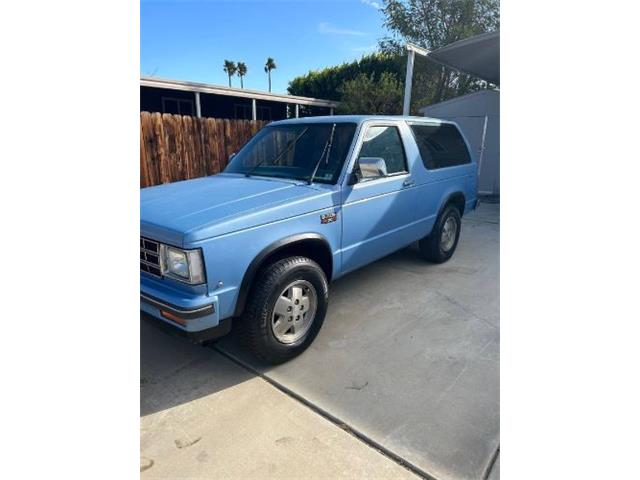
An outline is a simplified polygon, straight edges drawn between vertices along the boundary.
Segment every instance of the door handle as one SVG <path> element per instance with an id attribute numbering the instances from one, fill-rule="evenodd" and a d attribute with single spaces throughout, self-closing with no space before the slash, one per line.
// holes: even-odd
<path id="1" fill-rule="evenodd" d="M 407 179 L 403 182 L 402 186 L 405 187 L 411 187 L 415 185 L 415 181 L 412 179 Z"/>

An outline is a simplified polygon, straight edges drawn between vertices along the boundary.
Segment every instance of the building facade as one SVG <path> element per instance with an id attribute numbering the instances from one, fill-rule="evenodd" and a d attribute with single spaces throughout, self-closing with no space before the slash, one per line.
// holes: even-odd
<path id="1" fill-rule="evenodd" d="M 140 111 L 156 112 L 205 117 L 232 119 L 277 120 L 309 116 L 332 115 L 339 102 L 327 100 L 271 93 L 192 82 L 145 77 L 140 78 Z"/>

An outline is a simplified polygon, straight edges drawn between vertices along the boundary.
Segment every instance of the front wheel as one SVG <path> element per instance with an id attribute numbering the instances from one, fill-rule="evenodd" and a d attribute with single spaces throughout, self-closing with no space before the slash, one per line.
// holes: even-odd
<path id="1" fill-rule="evenodd" d="M 435 263 L 442 263 L 450 259 L 454 252 L 457 246 L 461 229 L 461 216 L 458 208 L 452 205 L 448 205 L 439 216 L 430 234 L 419 242 L 419 248 L 422 255 L 428 260 Z"/>
<path id="2" fill-rule="evenodd" d="M 328 282 L 321 267 L 309 258 L 296 256 L 280 260 L 264 268 L 257 278 L 241 322 L 245 344 L 255 356 L 269 363 L 282 363 L 300 354 L 313 342 L 323 323 L 328 304 Z"/>

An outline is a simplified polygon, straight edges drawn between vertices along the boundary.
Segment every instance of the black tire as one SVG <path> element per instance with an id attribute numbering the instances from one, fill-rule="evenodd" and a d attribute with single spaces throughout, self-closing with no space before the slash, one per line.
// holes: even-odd
<path id="1" fill-rule="evenodd" d="M 458 243 L 461 229 L 461 216 L 460 212 L 456 206 L 450 204 L 445 207 L 436 221 L 431 233 L 419 241 L 419 249 L 424 258 L 429 261 L 435 263 L 443 263 L 450 259 L 455 251 Z M 449 217 L 455 221 L 456 227 L 455 238 L 452 246 L 447 250 L 442 249 L 441 239 L 444 227 Z"/>
<path id="2" fill-rule="evenodd" d="M 302 353 L 313 342 L 323 323 L 328 305 L 328 283 L 322 268 L 314 261 L 305 257 L 298 256 L 281 259 L 261 270 L 256 279 L 240 323 L 240 335 L 249 351 L 259 359 L 272 364 L 282 363 Z M 302 337 L 291 343 L 283 343 L 276 338 L 271 323 L 275 304 L 283 290 L 291 283 L 301 279 L 311 284 L 315 290 L 317 302 L 316 310 L 311 325 Z"/>

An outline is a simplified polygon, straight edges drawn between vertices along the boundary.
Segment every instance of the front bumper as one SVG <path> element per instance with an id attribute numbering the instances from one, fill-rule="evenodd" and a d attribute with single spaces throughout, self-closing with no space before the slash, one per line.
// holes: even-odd
<path id="1" fill-rule="evenodd" d="M 178 306 L 159 299 L 145 293 L 140 294 L 140 310 L 159 321 L 153 322 L 167 328 L 171 331 L 199 343 L 217 338 L 229 333 L 231 326 L 231 318 L 220 321 L 219 317 L 217 297 L 211 297 L 212 302 L 204 305 L 184 307 Z"/>

